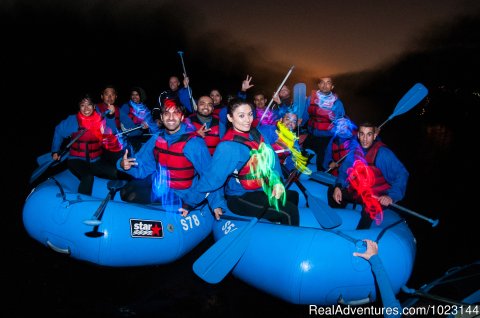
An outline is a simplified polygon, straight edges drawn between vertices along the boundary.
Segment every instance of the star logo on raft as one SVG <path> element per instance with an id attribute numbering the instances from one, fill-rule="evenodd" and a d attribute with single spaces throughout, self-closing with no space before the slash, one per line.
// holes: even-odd
<path id="1" fill-rule="evenodd" d="M 144 238 L 163 238 L 163 226 L 161 221 L 153 220 L 130 219 L 130 231 L 131 237 Z"/>

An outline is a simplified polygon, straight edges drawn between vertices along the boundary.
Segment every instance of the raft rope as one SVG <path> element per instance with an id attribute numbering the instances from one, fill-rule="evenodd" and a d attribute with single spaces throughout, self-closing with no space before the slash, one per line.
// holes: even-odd
<path id="1" fill-rule="evenodd" d="M 341 237 L 353 243 L 353 244 L 357 244 L 359 242 L 363 241 L 363 237 L 362 239 L 358 239 L 346 234 L 339 230 L 321 229 L 319 230 L 321 230 L 332 233 Z M 395 226 L 396 226 L 402 223 L 406 223 L 405 219 L 401 219 L 387 226 L 380 231 L 375 240 L 377 242 L 381 241 L 380 240 L 386 232 L 388 230 Z"/>
<path id="2" fill-rule="evenodd" d="M 397 225 L 402 223 L 406 223 L 407 222 L 403 219 L 401 219 L 387 226 L 380 231 L 375 240 L 377 243 L 381 239 L 387 230 Z"/>
<path id="3" fill-rule="evenodd" d="M 359 242 L 363 242 L 363 239 L 358 239 L 353 237 L 338 230 L 323 229 L 311 227 L 303 227 L 306 228 L 311 228 L 331 233 L 343 238 L 351 242 L 355 245 Z M 390 224 L 381 230 L 374 241 L 379 242 L 383 236 L 386 232 L 388 230 L 398 225 L 407 222 L 403 219 L 401 219 L 391 224 Z M 223 214 L 220 219 L 224 220 L 241 221 L 248 222 L 249 219 L 231 215 L 227 215 Z M 262 223 L 275 224 L 269 221 L 258 221 Z"/>

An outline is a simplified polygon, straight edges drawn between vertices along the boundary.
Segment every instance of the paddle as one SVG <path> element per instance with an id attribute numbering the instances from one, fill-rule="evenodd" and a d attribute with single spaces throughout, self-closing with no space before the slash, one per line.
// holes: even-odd
<path id="1" fill-rule="evenodd" d="M 428 89 L 424 85 L 420 83 L 416 83 L 413 87 L 408 90 L 403 96 L 397 104 L 393 112 L 382 124 L 378 126 L 378 129 L 381 129 L 389 120 L 410 110 L 414 107 L 424 98 L 425 98 L 428 93 Z M 350 151 L 334 163 L 338 164 L 337 165 L 347 157 Z M 328 172 L 334 168 L 330 168 L 324 172 Z"/>
<path id="2" fill-rule="evenodd" d="M 297 115 L 297 120 L 300 122 L 301 119 L 305 110 L 306 104 L 306 84 L 304 83 L 297 83 L 294 85 L 293 92 L 294 92 L 293 97 L 293 108 L 294 110 Z M 299 135 L 300 125 L 299 123 L 297 126 L 297 136 Z"/>
<path id="3" fill-rule="evenodd" d="M 416 83 L 400 100 L 397 104 L 393 112 L 378 128 L 379 130 L 386 123 L 393 118 L 404 113 L 408 111 L 418 104 L 422 99 L 426 97 L 428 93 L 428 89 L 424 85 L 420 83 Z"/>
<path id="4" fill-rule="evenodd" d="M 207 282 L 213 284 L 220 282 L 233 268 L 242 256 L 246 250 L 252 235 L 254 227 L 257 223 L 265 214 L 269 208 L 268 200 L 261 213 L 250 221 L 247 225 L 241 228 L 236 228 L 219 240 L 214 244 L 194 262 L 193 267 L 194 273 Z M 285 187 L 286 189 L 289 184 L 286 184 Z"/>
<path id="5" fill-rule="evenodd" d="M 191 101 L 193 108 L 193 109 L 196 113 L 197 109 L 197 105 L 192 95 L 190 84 L 189 84 L 187 88 L 188 88 L 189 97 Z M 184 52 L 183 51 L 179 51 L 176 53 L 178 53 L 180 57 L 183 70 L 185 78 L 186 77 L 188 77 L 185 66 L 183 56 Z"/>
<path id="6" fill-rule="evenodd" d="M 432 227 L 436 227 L 438 225 L 439 221 L 438 219 L 434 220 L 433 220 L 422 215 L 407 208 L 406 208 L 394 203 L 391 203 L 390 206 L 414 216 L 427 221 L 431 223 L 432 225 Z"/>
<path id="7" fill-rule="evenodd" d="M 336 180 L 336 177 L 325 172 L 315 172 L 310 175 L 310 178 L 316 181 L 329 185 L 334 185 Z M 433 220 L 422 215 L 409 209 L 399 205 L 395 203 L 391 203 L 390 206 L 414 216 L 427 221 L 431 223 L 432 227 L 436 227 L 438 225 L 439 221 L 438 219 L 434 220 Z M 374 196 L 374 198 L 379 198 Z"/>
<path id="8" fill-rule="evenodd" d="M 414 288 L 409 288 L 405 285 L 404 284 L 401 288 L 402 292 L 406 293 L 406 294 L 424 298 L 426 299 L 433 300 L 439 302 L 445 302 L 445 303 L 460 307 L 464 306 L 468 307 L 473 305 L 466 302 L 459 302 L 455 300 L 435 295 L 420 290 L 412 289 Z M 471 316 L 474 317 L 478 317 L 476 316 Z M 429 289 L 425 290 L 428 291 Z"/>
<path id="9" fill-rule="evenodd" d="M 422 215 L 409 209 L 399 205 L 395 203 L 391 203 L 390 206 L 414 216 L 427 221 L 432 224 L 432 227 L 436 227 L 438 225 L 439 221 L 438 219 L 434 220 L 433 220 Z M 379 198 L 375 196 L 374 196 L 373 197 L 377 199 Z"/>
<path id="10" fill-rule="evenodd" d="M 37 163 L 40 167 L 50 162 L 52 159 L 51 153 L 46 153 L 36 158 Z M 129 134 L 129 133 L 137 130 L 142 128 L 142 126 L 136 126 L 138 127 L 131 128 L 116 134 L 116 136 L 120 136 L 125 134 Z M 68 153 L 63 154 L 59 160 L 53 163 L 55 165 L 62 162 L 68 157 Z"/>
<path id="11" fill-rule="evenodd" d="M 331 174 L 327 173 L 327 171 L 315 171 L 317 172 L 312 172 L 312 173 L 309 177 L 309 178 L 324 184 L 329 185 L 334 185 L 336 181 L 336 176 L 335 176 Z"/>
<path id="12" fill-rule="evenodd" d="M 36 162 L 37 160 L 37 165 L 39 165 L 39 166 L 44 164 L 52 159 L 52 155 L 49 151 L 48 153 L 44 153 L 44 154 L 37 157 Z M 63 157 L 62 155 L 62 157 L 61 160 Z"/>
<path id="13" fill-rule="evenodd" d="M 278 95 L 279 92 L 285 83 L 292 72 L 294 68 L 294 66 L 291 66 L 291 67 L 287 73 L 281 84 L 279 86 L 277 90 L 274 94 L 274 95 L 270 100 L 264 112 L 259 121 L 259 124 L 257 125 L 262 125 L 262 121 L 265 116 L 268 112 L 273 102 L 273 98 Z"/>
<path id="14" fill-rule="evenodd" d="M 93 230 L 85 233 L 86 236 L 91 237 L 100 237 L 104 235 L 104 233 L 98 231 L 98 226 L 102 223 L 101 219 L 103 216 L 106 207 L 109 201 L 114 198 L 116 192 L 125 186 L 127 182 L 126 180 L 111 180 L 107 183 L 107 187 L 109 192 L 104 200 L 103 200 L 91 219 L 85 220 L 83 223 L 90 226 L 94 226 Z"/>
<path id="15" fill-rule="evenodd" d="M 116 136 L 120 136 L 126 134 L 128 134 L 132 132 L 143 128 L 143 126 L 142 125 L 129 129 L 127 129 L 123 131 L 116 134 Z"/>
<path id="16" fill-rule="evenodd" d="M 307 199 L 308 205 L 314 216 L 322 228 L 327 229 L 331 229 L 339 226 L 342 224 L 342 220 L 335 211 L 324 202 L 315 196 L 298 180 L 298 176 L 301 171 L 294 170 L 289 174 L 288 180 L 292 180 L 300 189 Z M 282 170 L 286 173 L 286 167 L 282 166 Z M 291 181 L 287 184 L 290 185 Z"/>
<path id="17" fill-rule="evenodd" d="M 58 161 L 53 159 L 54 158 L 50 158 L 50 160 L 42 164 L 33 172 L 29 182 L 31 184 L 36 180 L 50 167 L 55 163 L 58 163 Z M 59 154 L 60 158 L 60 162 L 62 162 L 67 156 L 67 154 L 70 148 L 87 130 L 83 128 L 81 128 L 79 132 L 75 138 L 73 138 Z"/>

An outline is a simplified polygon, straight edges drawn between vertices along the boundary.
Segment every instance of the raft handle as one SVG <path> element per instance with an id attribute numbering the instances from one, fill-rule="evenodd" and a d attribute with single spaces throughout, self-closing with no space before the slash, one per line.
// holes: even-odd
<path id="1" fill-rule="evenodd" d="M 50 177 L 49 179 L 54 181 L 54 182 L 58 187 L 60 191 L 60 194 L 64 203 L 66 201 L 66 197 L 65 192 L 62 186 L 54 177 Z"/>
<path id="2" fill-rule="evenodd" d="M 48 240 L 47 239 L 46 243 L 48 246 L 49 247 L 56 252 L 64 254 L 70 255 L 71 251 L 70 252 L 70 248 L 67 247 L 66 249 L 62 248 L 56 246 Z"/>
<path id="3" fill-rule="evenodd" d="M 365 299 L 353 300 L 348 302 L 344 300 L 342 295 L 340 295 L 337 301 L 339 304 L 346 305 L 350 305 L 355 306 L 362 305 L 373 302 L 375 300 L 373 299 L 372 298 L 370 292 L 368 296 L 369 297 L 363 298 Z"/>

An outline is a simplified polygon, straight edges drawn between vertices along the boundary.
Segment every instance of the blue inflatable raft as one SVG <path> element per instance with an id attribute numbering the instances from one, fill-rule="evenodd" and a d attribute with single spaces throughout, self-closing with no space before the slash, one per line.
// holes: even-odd
<path id="1" fill-rule="evenodd" d="M 406 284 L 412 272 L 416 250 L 415 238 L 404 220 L 391 210 L 385 210 L 383 222 L 377 226 L 374 221 L 369 230 L 355 230 L 360 217 L 360 206 L 356 209 L 330 209 L 326 203 L 321 207 L 326 213 L 336 213 L 341 219 L 341 225 L 333 229 L 323 229 L 308 207 L 304 196 L 300 203 L 300 227 L 276 224 L 261 220 L 253 227 L 246 250 L 233 268 L 232 273 L 235 277 L 256 288 L 290 303 L 299 304 L 314 304 L 323 305 L 344 304 L 359 305 L 375 301 L 377 296 L 374 277 L 369 263 L 362 258 L 353 256 L 353 251 L 364 251 L 363 238 L 378 241 L 381 258 L 392 284 L 395 293 L 399 292 L 402 286 Z M 219 240 L 223 237 L 248 225 L 252 219 L 226 213 L 220 222 L 214 222 L 213 231 L 215 240 Z M 326 186 L 318 182 L 302 178 L 302 182 L 311 194 L 319 198 L 326 198 Z"/>
<path id="2" fill-rule="evenodd" d="M 67 254 L 76 259 L 106 266 L 121 267 L 166 264 L 177 260 L 190 251 L 211 233 L 213 217 L 208 207 L 192 211 L 185 219 L 178 212 L 166 211 L 161 205 L 143 205 L 121 202 L 118 192 L 110 200 L 107 180 L 95 178 L 92 196 L 77 194 L 79 180 L 66 170 L 34 187 L 26 200 L 23 210 L 23 224 L 28 234 L 34 239 L 58 252 Z M 104 211 L 98 214 L 103 204 Z"/>

